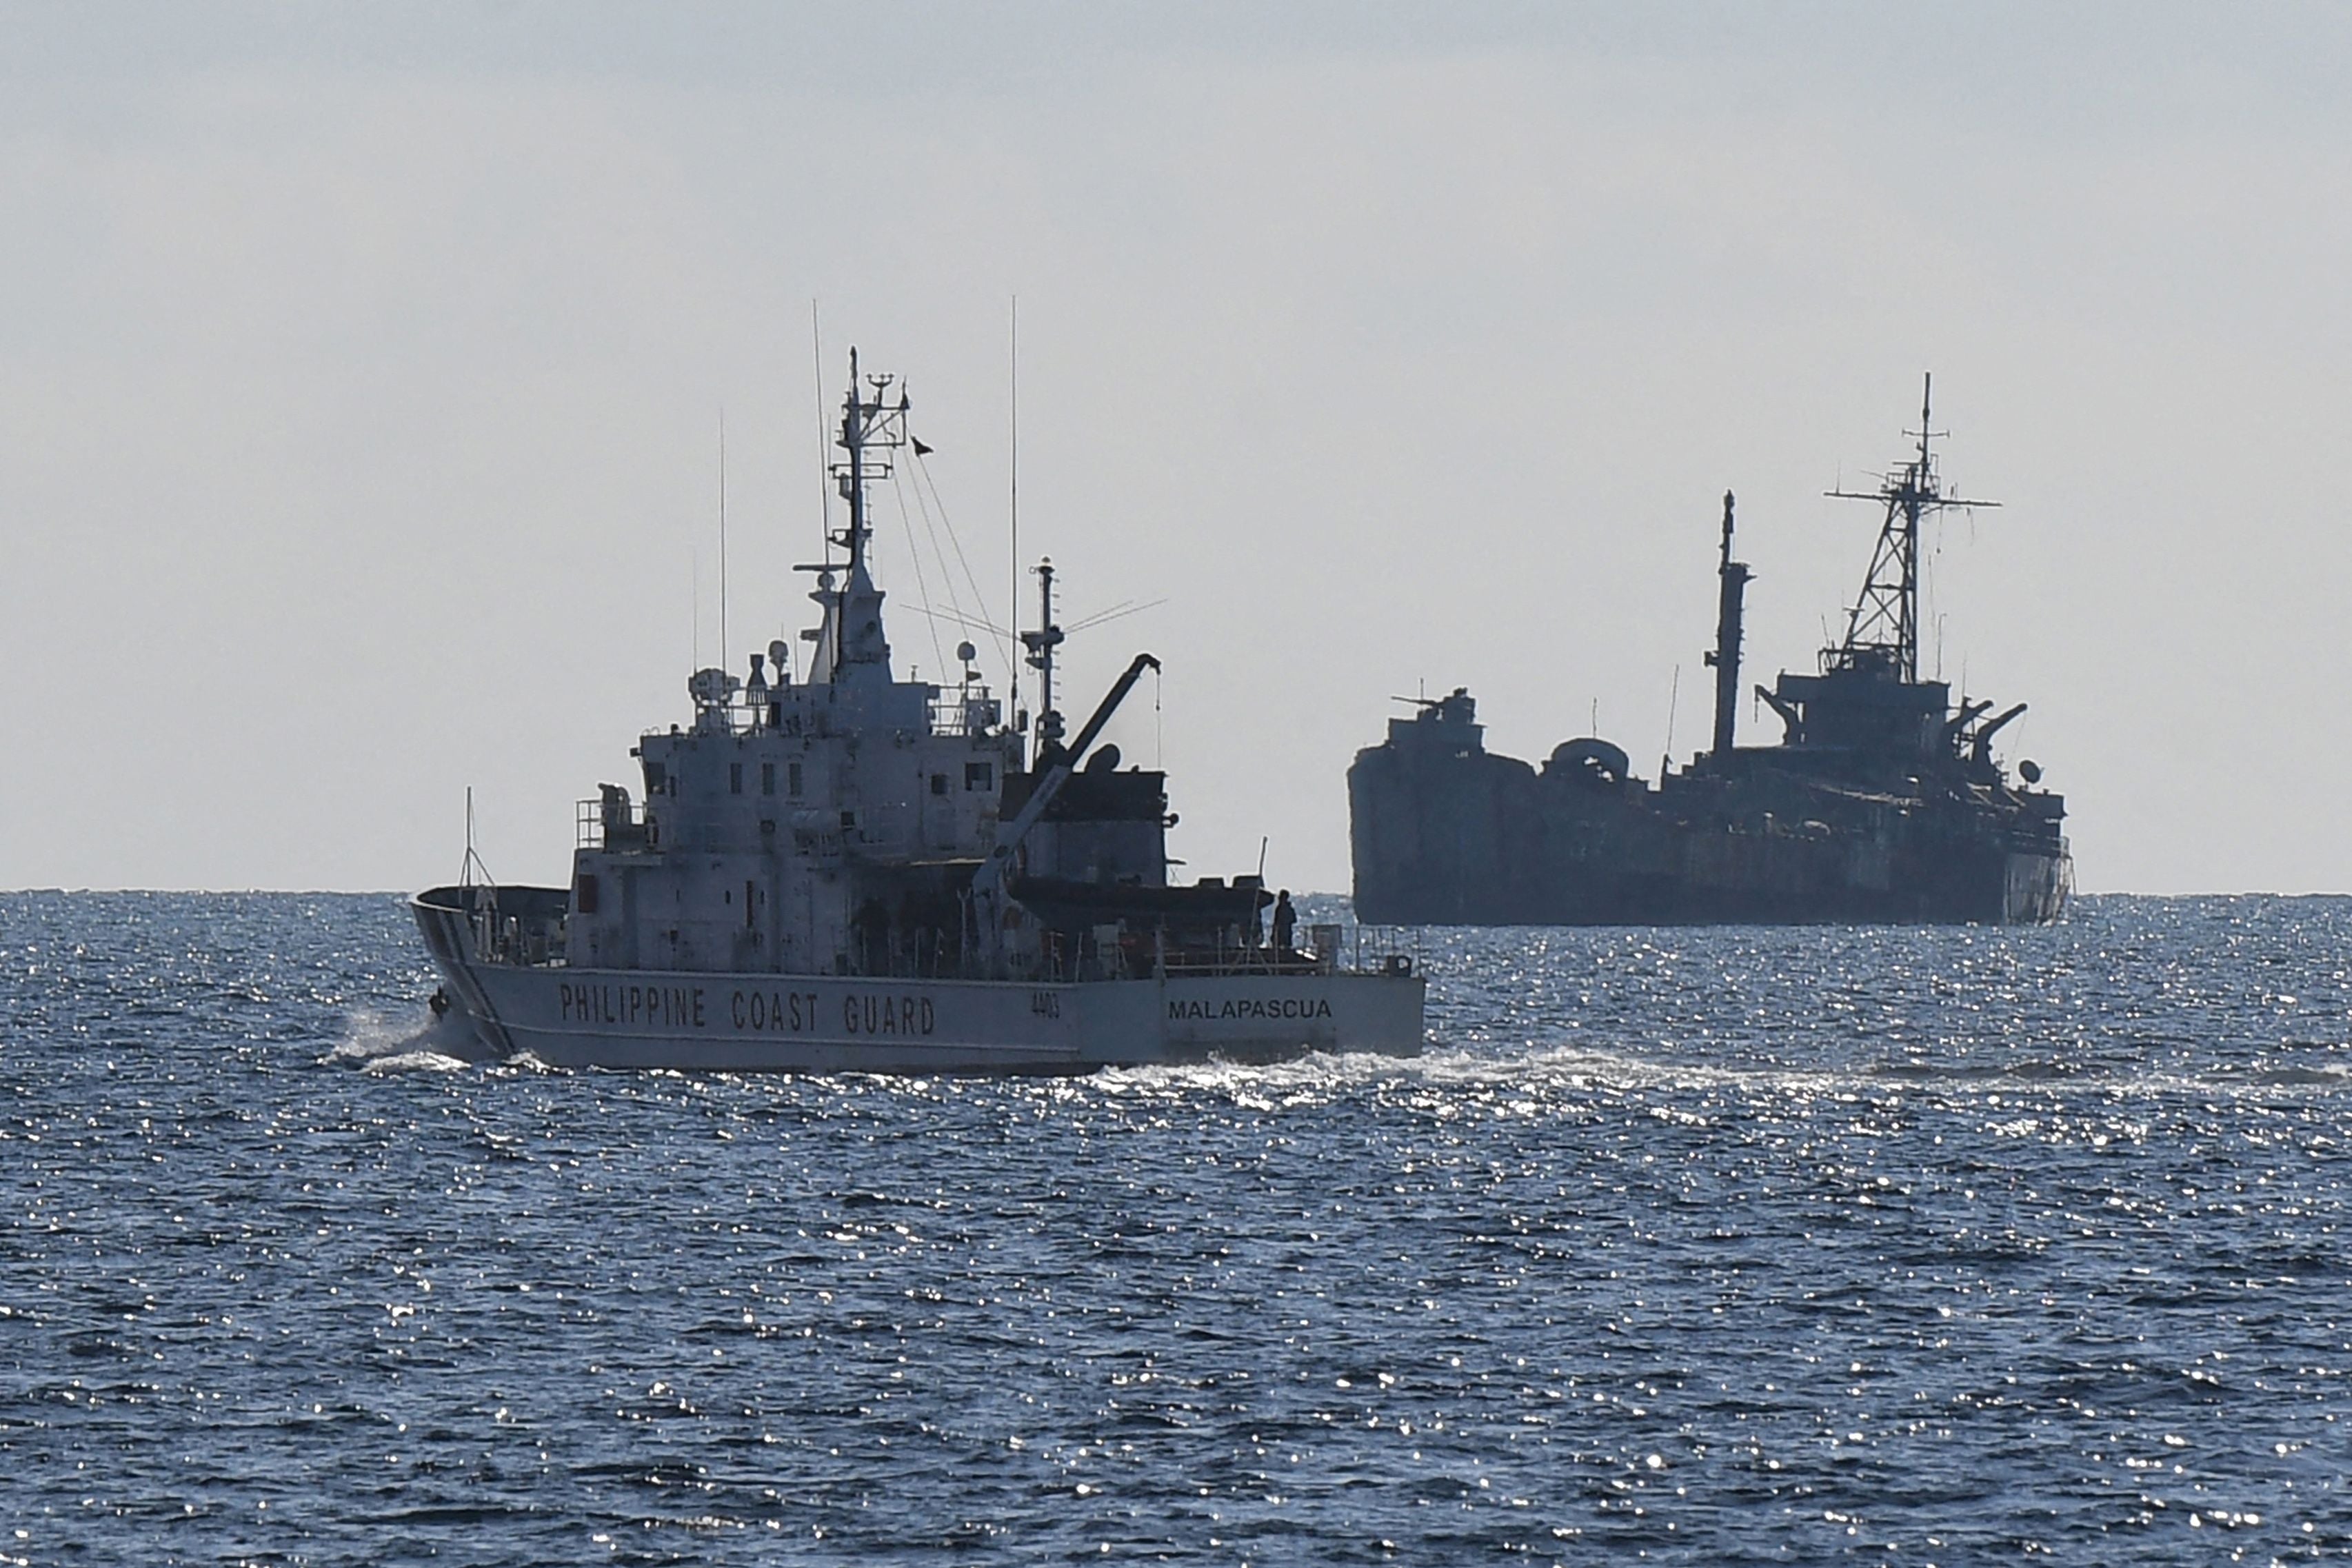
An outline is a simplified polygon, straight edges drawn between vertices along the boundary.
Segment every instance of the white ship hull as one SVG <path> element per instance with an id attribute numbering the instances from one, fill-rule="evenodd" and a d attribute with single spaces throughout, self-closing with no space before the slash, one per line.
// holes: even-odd
<path id="1" fill-rule="evenodd" d="M 827 529 L 812 600 L 821 611 L 800 661 L 782 639 L 748 656 L 745 677 L 706 667 L 688 679 L 693 722 L 642 730 L 631 750 L 644 794 L 607 782 L 578 806 L 571 873 L 561 887 L 491 886 L 469 842 L 461 884 L 420 893 L 412 907 L 446 984 L 444 997 L 494 1054 L 527 1053 L 549 1065 L 725 1071 L 1037 1074 L 1220 1058 L 1267 1058 L 1316 1051 L 1416 1052 L 1422 1046 L 1423 984 L 1403 955 L 1376 956 L 1374 971 L 1341 969 L 1339 927 L 1308 928 L 1309 957 L 1293 948 L 1297 911 L 1257 874 L 1171 884 L 1165 773 L 1120 764 L 1103 731 L 1157 658 L 1139 651 L 1072 736 L 1053 698 L 1055 625 L 1051 562 L 1039 563 L 1041 628 L 1018 639 L 1037 676 L 1035 717 L 994 697 L 964 643 L 952 685 L 897 678 L 869 556 L 868 482 L 890 479 L 898 453 L 928 449 L 908 430 L 911 402 L 891 375 L 861 374 L 854 348 L 827 484 L 845 502 L 845 526 Z"/>
<path id="2" fill-rule="evenodd" d="M 479 962 L 462 913 L 419 900 L 413 906 L 446 981 L 447 996 L 492 1053 L 525 1053 L 551 1066 L 717 1071 L 862 1072 L 994 1075 L 1075 1073 L 1109 1067 L 1221 1059 L 1267 1060 L 1318 1052 L 1417 1053 L 1422 1048 L 1424 983 L 1419 975 L 1351 973 L 1247 973 L 1053 983 L 604 970 Z"/>

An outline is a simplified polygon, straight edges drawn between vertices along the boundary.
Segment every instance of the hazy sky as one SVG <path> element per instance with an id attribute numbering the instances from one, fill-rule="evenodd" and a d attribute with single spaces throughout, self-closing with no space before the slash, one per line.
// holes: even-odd
<path id="1" fill-rule="evenodd" d="M 2081 886 L 2143 891 L 2352 888 L 2344 471 L 2352 457 L 2352 10 L 2335 5 L 0 5 L 0 708 L 15 755 L 0 786 L 0 885 L 414 889 L 457 874 L 468 784 L 490 869 L 511 882 L 563 879 L 576 799 L 633 773 L 635 733 L 685 717 L 692 658 L 718 658 L 717 425 L 727 426 L 732 665 L 808 615 L 796 563 L 819 548 L 810 300 L 820 300 L 831 395 L 847 344 L 908 380 L 937 487 L 999 618 L 1007 595 L 1008 300 L 1020 296 L 1022 554 L 1055 557 L 1073 616 L 1129 598 L 1169 601 L 1070 645 L 1076 710 L 1141 647 L 1167 661 L 1112 731 L 1132 761 L 1164 760 L 1192 870 L 1267 869 L 1293 888 L 1347 885 L 1345 766 L 1411 691 L 1471 688 L 1496 748 L 1538 759 L 1592 716 L 1654 774 L 1679 666 L 1676 758 L 1704 743 L 1717 497 L 1738 491 L 1753 677 L 1805 668 L 1857 590 L 1876 515 L 1820 494 L 1898 459 L 1929 368 L 1952 479 L 2003 503 L 1934 538 L 1930 613 L 1945 675 L 2027 714 L 2002 739 L 2068 795 Z M 900 662 L 940 673 L 893 500 L 878 539 Z"/>

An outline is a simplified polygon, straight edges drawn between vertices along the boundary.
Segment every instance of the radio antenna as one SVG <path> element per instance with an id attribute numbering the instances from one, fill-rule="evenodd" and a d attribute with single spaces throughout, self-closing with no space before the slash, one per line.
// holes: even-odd
<path id="1" fill-rule="evenodd" d="M 831 534 L 829 516 L 830 490 L 830 443 L 825 399 L 823 388 L 823 354 L 817 298 L 812 297 L 811 310 L 814 405 L 819 461 L 816 469 L 820 489 L 820 534 L 825 544 L 825 559 L 830 562 Z"/>
<path id="2" fill-rule="evenodd" d="M 1011 296 L 1010 377 L 1010 500 L 1011 625 L 1017 636 L 1022 569 L 1019 542 L 1018 477 L 1018 294 Z M 1020 710 L 1020 659 L 1013 658 L 1010 686 L 1011 710 L 1017 724 Z"/>
<path id="3" fill-rule="evenodd" d="M 1670 766 L 1674 749 L 1674 737 L 1678 707 L 1679 663 L 1674 667 L 1672 684 L 1670 688 L 1670 704 L 1665 749 L 1662 762 L 1661 779 Z"/>
<path id="4" fill-rule="evenodd" d="M 476 823 L 473 788 L 469 784 L 465 790 L 465 823 L 466 841 L 465 857 L 461 870 L 461 886 L 470 888 L 479 885 L 488 887 L 495 893 L 496 882 L 478 852 L 476 836 Z"/>
<path id="5" fill-rule="evenodd" d="M 723 404 L 719 412 L 718 442 L 718 469 L 719 488 L 718 509 L 719 545 L 719 609 L 720 641 L 719 665 L 724 668 L 731 661 L 728 620 L 729 582 L 726 502 L 727 499 L 725 424 Z"/>
<path id="6" fill-rule="evenodd" d="M 1921 426 L 1916 433 L 1917 456 L 1899 468 L 1883 475 L 1877 491 L 1846 492 L 1842 488 L 1827 492 L 1831 497 L 1876 502 L 1884 508 L 1882 528 L 1861 597 L 1850 612 L 1849 627 L 1843 645 L 1822 650 L 1822 669 L 1863 669 L 1885 672 L 1903 683 L 1918 679 L 1920 575 L 1918 548 L 1921 520 L 1948 509 L 1993 508 L 2000 502 L 1966 499 L 1948 492 L 1932 458 L 1931 440 L 1942 433 L 1931 430 L 1932 374 L 1923 374 Z"/>

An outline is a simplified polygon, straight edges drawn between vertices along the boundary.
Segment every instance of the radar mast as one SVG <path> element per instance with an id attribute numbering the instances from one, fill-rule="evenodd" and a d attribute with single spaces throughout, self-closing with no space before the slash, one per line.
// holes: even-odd
<path id="1" fill-rule="evenodd" d="M 1019 639 L 1027 650 L 1026 663 L 1040 675 L 1040 709 L 1035 727 L 1034 748 L 1040 765 L 1057 749 L 1065 730 L 1065 720 L 1055 705 L 1055 650 L 1066 638 L 1066 630 L 1056 622 L 1055 602 L 1055 569 L 1050 557 L 1044 557 L 1034 572 L 1040 581 L 1040 628 L 1019 633 Z"/>
<path id="2" fill-rule="evenodd" d="M 826 612 L 827 677 L 837 682 L 859 666 L 879 668 L 883 680 L 889 679 L 889 650 L 881 622 L 882 592 L 873 583 L 867 555 L 872 529 L 868 514 L 867 484 L 892 476 L 895 453 L 906 444 L 906 426 L 910 402 L 903 386 L 895 403 L 887 396 L 897 378 L 888 374 L 860 375 L 857 350 L 850 349 L 850 375 L 836 446 L 846 455 L 830 466 L 836 488 L 848 508 L 848 526 L 825 537 L 828 547 L 847 551 L 845 579 L 837 590 L 832 584 L 832 566 L 824 567 L 814 597 Z"/>
<path id="3" fill-rule="evenodd" d="M 1916 456 L 1901 468 L 1885 475 L 1876 492 L 1828 491 L 1829 497 L 1879 502 L 1885 508 L 1882 529 L 1860 598 L 1851 611 L 1848 631 L 1842 646 L 1822 652 L 1822 673 L 1848 671 L 1889 675 L 1906 685 L 1918 679 L 1918 543 L 1921 520 L 1926 514 L 1951 508 L 1999 507 L 1999 502 L 1945 495 L 1930 453 L 1932 373 L 1924 376 L 1920 428 L 1904 433 L 1917 439 Z"/>

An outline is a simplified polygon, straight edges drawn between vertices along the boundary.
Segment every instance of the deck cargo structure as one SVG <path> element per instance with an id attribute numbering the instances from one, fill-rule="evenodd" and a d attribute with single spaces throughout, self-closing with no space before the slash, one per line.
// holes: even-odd
<path id="1" fill-rule="evenodd" d="M 1711 745 L 1682 771 L 1664 766 L 1655 786 L 1633 774 L 1625 750 L 1596 736 L 1564 741 L 1540 768 L 1486 750 L 1474 699 L 1461 688 L 1390 723 L 1386 742 L 1360 752 L 1349 773 L 1355 905 L 1360 919 L 1387 922 L 1487 924 L 1903 922 L 2046 922 L 2062 914 L 2073 880 L 2062 795 L 2038 789 L 2042 770 L 2024 760 L 2013 778 L 1990 750 L 1995 737 L 2026 709 L 1953 697 L 1948 683 L 1919 677 L 1919 538 L 1922 521 L 1946 508 L 1994 505 L 1945 494 L 1931 451 L 1926 397 L 1914 455 L 1873 491 L 1843 497 L 1878 502 L 1885 513 L 1872 563 L 1843 641 L 1822 651 L 1816 674 L 1784 674 L 1754 693 L 1783 723 L 1777 745 L 1736 745 L 1744 597 L 1750 569 L 1732 558 L 1733 497 L 1724 496 Z"/>
<path id="2" fill-rule="evenodd" d="M 1290 941 L 1268 940 L 1262 912 L 1274 900 L 1255 875 L 1171 883 L 1165 775 L 1128 766 L 1100 733 L 1154 658 L 1139 654 L 1075 737 L 1067 738 L 1046 681 L 1034 731 L 978 677 L 968 641 L 952 687 L 897 678 L 869 558 L 868 489 L 900 459 L 910 404 L 888 376 L 860 376 L 854 350 L 832 473 L 848 516 L 815 572 L 817 616 L 798 679 L 788 643 L 749 655 L 747 677 L 709 668 L 691 676 L 692 722 L 646 731 L 635 747 L 644 795 L 609 783 L 581 806 L 570 882 L 561 887 L 505 887 L 469 878 L 415 896 L 411 906 L 446 984 L 436 1005 L 458 1013 L 487 1048 L 562 1066 L 730 1070 L 1046 1073 L 1213 1058 L 1265 1058 L 1317 1050 L 1414 1053 L 1423 1044 L 1423 981 L 1404 954 L 1345 952 L 1341 927 L 1311 926 Z M 1055 644 L 1049 576 L 1043 626 L 1023 639 L 1047 675 Z"/>

